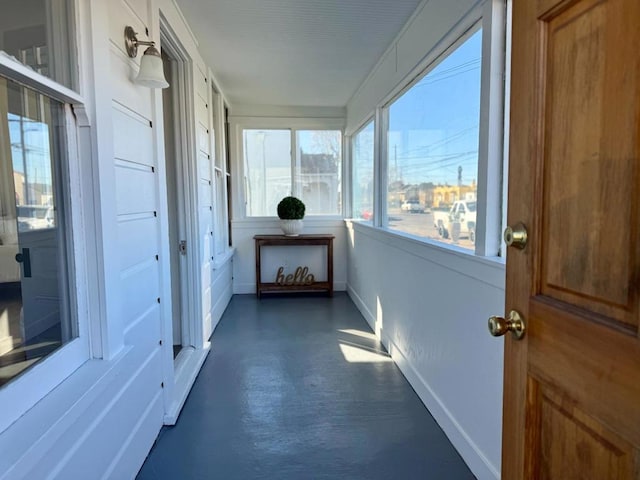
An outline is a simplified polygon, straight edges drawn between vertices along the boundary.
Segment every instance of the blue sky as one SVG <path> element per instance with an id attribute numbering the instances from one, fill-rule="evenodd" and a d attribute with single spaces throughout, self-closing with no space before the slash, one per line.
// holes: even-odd
<path id="1" fill-rule="evenodd" d="M 479 131 L 480 101 L 480 82 L 482 33 L 480 29 L 467 39 L 445 58 L 423 78 L 389 107 L 389 175 L 394 175 L 397 158 L 397 176 L 402 178 L 405 184 L 427 182 L 457 184 L 458 166 L 463 168 L 462 179 L 466 185 L 477 179 L 477 158 Z"/>
<path id="2" fill-rule="evenodd" d="M 9 112 L 8 116 L 13 168 L 15 172 L 25 173 L 25 162 L 27 177 L 31 183 L 50 184 L 52 180 L 51 169 L 51 157 L 49 139 L 49 130 L 47 124 L 24 118 L 21 124 L 19 116 Z M 24 136 L 21 136 L 21 128 L 22 127 Z M 23 153 L 23 143 L 24 145 L 24 156 Z"/>

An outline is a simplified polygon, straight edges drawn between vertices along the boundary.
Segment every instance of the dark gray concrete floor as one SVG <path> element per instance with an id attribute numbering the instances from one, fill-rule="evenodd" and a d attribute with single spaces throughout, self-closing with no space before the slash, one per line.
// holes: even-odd
<path id="1" fill-rule="evenodd" d="M 138 476 L 138 480 L 181 479 L 435 479 L 458 480 L 475 478 L 385 351 L 347 295 L 338 292 L 333 298 L 313 297 L 257 298 L 253 296 L 234 296 L 212 338 L 212 349 L 192 390 L 176 425 L 164 428 Z"/>

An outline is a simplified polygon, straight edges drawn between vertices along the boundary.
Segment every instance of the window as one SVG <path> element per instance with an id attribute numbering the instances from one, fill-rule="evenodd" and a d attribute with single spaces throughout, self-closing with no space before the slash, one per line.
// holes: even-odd
<path id="1" fill-rule="evenodd" d="M 76 69 L 69 57 L 76 57 L 71 39 L 75 37 L 71 0 L 35 0 L 27 2 L 12 0 L 3 3 L 3 16 L 0 25 L 0 196 L 0 400 L 4 412 L 0 419 L 1 432 L 89 359 L 89 322 L 95 319 L 98 326 L 100 312 L 89 308 L 89 298 L 99 287 L 87 271 L 98 267 L 93 243 L 87 241 L 88 232 L 83 219 L 93 214 L 82 200 L 93 196 L 90 178 L 81 177 L 78 148 L 91 142 L 89 128 L 77 129 L 71 104 L 82 108 L 84 99 L 65 86 L 77 86 Z M 103 354 L 101 339 L 96 335 L 93 345 L 96 356 Z M 82 160 L 86 164 L 93 160 L 88 153 Z"/>
<path id="2" fill-rule="evenodd" d="M 66 259 L 65 192 L 63 186 L 65 177 L 64 104 L 5 78 L 0 77 L 0 342 L 0 387 L 32 365 L 77 336 L 77 325 L 70 312 Z"/>
<path id="3" fill-rule="evenodd" d="M 63 0 L 2 0 L 2 22 L 0 22 L 0 55 L 4 54 L 29 67 L 36 72 L 70 88 L 75 88 L 74 64 L 72 60 L 77 57 L 70 47 L 73 43 L 69 35 L 72 30 L 68 28 L 71 16 L 70 2 Z"/>
<path id="4" fill-rule="evenodd" d="M 281 199 L 291 193 L 292 168 L 291 163 L 291 130 L 245 130 L 243 134 L 245 173 L 247 181 L 247 216 L 270 216 L 275 215 L 277 205 Z"/>
<path id="5" fill-rule="evenodd" d="M 341 175 L 342 165 L 342 133 L 337 130 L 244 129 L 243 134 L 244 163 L 245 167 L 245 196 L 247 216 L 275 216 L 278 202 L 285 196 L 293 195 L 298 197 L 306 203 L 306 215 L 337 215 L 341 213 L 342 203 Z"/>
<path id="6" fill-rule="evenodd" d="M 353 190 L 353 217 L 370 221 L 372 220 L 373 216 L 374 182 L 374 122 L 372 121 L 353 136 L 352 145 L 352 154 L 353 176 L 352 186 Z"/>
<path id="7" fill-rule="evenodd" d="M 227 189 L 229 182 L 229 174 L 227 162 L 227 136 L 228 132 L 226 126 L 226 108 L 220 94 L 212 87 L 213 120 L 212 137 L 212 142 L 214 155 L 215 187 L 214 218 L 215 230 L 215 256 L 220 257 L 226 254 L 229 248 L 227 211 L 228 194 Z"/>
<path id="8" fill-rule="evenodd" d="M 428 73 L 388 107 L 387 168 L 387 226 L 392 229 L 453 244 L 474 250 L 475 236 L 478 169 L 482 42 L 482 30 L 476 30 L 433 66 Z"/>
<path id="9" fill-rule="evenodd" d="M 306 215 L 320 214 L 337 215 L 341 213 L 341 155 L 342 149 L 341 132 L 325 130 L 302 130 L 296 132 L 296 142 L 297 146 L 294 192 L 306 205 Z"/>

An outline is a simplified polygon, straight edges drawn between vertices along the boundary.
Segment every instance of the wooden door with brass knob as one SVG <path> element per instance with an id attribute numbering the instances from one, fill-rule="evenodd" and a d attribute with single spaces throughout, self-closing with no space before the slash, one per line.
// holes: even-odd
<path id="1" fill-rule="evenodd" d="M 505 335 L 505 376 L 502 478 L 506 480 L 640 479 L 640 236 L 640 0 L 513 0 L 513 36 L 510 122 L 509 225 L 525 224 L 529 233 L 525 248 L 507 250 L 506 312 L 518 310 L 526 322 L 526 334 L 521 340 Z"/>

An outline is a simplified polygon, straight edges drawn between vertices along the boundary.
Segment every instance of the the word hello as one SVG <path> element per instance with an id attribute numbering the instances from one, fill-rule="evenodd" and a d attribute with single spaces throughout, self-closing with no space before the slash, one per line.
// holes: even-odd
<path id="1" fill-rule="evenodd" d="M 279 267 L 276 278 L 276 284 L 284 286 L 289 286 L 294 285 L 299 286 L 310 285 L 314 283 L 315 281 L 314 275 L 310 273 L 308 267 L 297 267 L 294 274 L 284 275 L 284 267 Z"/>

